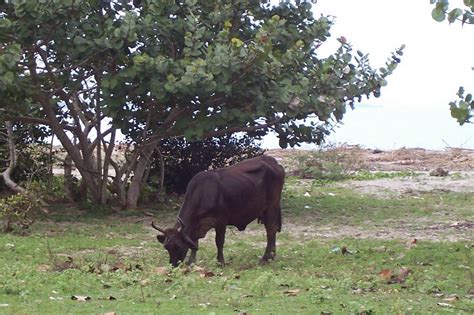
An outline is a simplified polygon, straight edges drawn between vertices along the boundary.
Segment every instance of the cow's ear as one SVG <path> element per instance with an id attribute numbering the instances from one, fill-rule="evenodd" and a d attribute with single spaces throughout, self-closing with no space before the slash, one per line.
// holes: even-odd
<path id="1" fill-rule="evenodd" d="M 166 236 L 162 234 L 158 234 L 157 237 L 158 241 L 163 244 L 165 242 Z"/>

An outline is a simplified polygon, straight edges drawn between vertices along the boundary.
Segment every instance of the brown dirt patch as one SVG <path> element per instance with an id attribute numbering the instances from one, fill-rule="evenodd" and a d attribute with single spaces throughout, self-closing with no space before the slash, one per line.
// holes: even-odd
<path id="1" fill-rule="evenodd" d="M 440 151 L 428 150 L 420 148 L 401 148 L 396 150 L 388 151 L 364 149 L 358 146 L 343 146 L 341 147 L 332 148 L 326 151 L 329 152 L 348 155 L 357 160 L 358 168 L 371 171 L 422 171 L 426 172 L 438 168 L 442 168 L 449 171 L 474 171 L 474 150 L 458 148 L 450 148 Z M 290 171 L 294 169 L 298 157 L 308 153 L 312 151 L 289 149 L 276 149 L 274 150 L 269 150 L 265 153 L 274 157 L 286 167 Z"/>

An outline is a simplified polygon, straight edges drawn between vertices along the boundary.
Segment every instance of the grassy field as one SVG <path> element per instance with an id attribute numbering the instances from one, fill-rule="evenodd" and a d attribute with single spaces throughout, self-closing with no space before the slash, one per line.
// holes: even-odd
<path id="1" fill-rule="evenodd" d="M 118 314 L 428 314 L 468 314 L 474 312 L 473 245 L 473 193 L 440 192 L 384 198 L 359 194 L 346 188 L 290 178 L 285 185 L 283 205 L 284 218 L 283 231 L 278 235 L 277 259 L 265 266 L 258 266 L 258 260 L 265 249 L 264 227 L 255 223 L 242 233 L 230 227 L 227 232 L 225 251 L 227 265 L 221 269 L 215 262 L 216 251 L 212 232 L 200 244 L 197 266 L 172 269 L 167 266 L 168 257 L 149 225 L 151 217 L 127 213 L 116 215 L 94 214 L 92 210 L 79 212 L 59 205 L 49 218 L 35 223 L 26 235 L 0 235 L 0 314 L 105 314 L 111 312 Z M 176 214 L 176 209 L 148 209 L 162 225 L 172 224 Z"/>

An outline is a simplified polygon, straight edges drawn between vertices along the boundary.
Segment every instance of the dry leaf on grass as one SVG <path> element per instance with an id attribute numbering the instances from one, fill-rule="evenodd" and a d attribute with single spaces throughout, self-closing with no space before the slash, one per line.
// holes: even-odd
<path id="1" fill-rule="evenodd" d="M 370 250 L 373 252 L 375 252 L 382 253 L 387 251 L 387 247 L 383 245 L 381 246 L 375 247 Z"/>
<path id="2" fill-rule="evenodd" d="M 379 273 L 379 275 L 382 279 L 386 281 L 390 281 L 392 277 L 392 273 L 391 270 L 387 269 L 382 269 Z"/>
<path id="3" fill-rule="evenodd" d="M 411 240 L 406 243 L 407 248 L 411 248 L 416 246 L 417 244 L 417 239 L 415 238 Z"/>
<path id="4" fill-rule="evenodd" d="M 287 290 L 283 292 L 286 296 L 297 296 L 301 291 L 301 289 L 296 288 L 294 289 Z"/>
<path id="5" fill-rule="evenodd" d="M 74 300 L 78 301 L 83 302 L 91 300 L 91 297 L 89 296 L 82 296 L 78 295 L 74 295 L 70 298 L 73 300 Z"/>
<path id="6" fill-rule="evenodd" d="M 47 272 L 51 270 L 52 269 L 50 265 L 45 264 L 41 264 L 37 266 L 37 271 L 40 272 Z"/>
<path id="7" fill-rule="evenodd" d="M 200 273 L 200 277 L 202 278 L 206 278 L 215 276 L 215 274 L 211 271 L 206 271 L 202 273 Z"/>
<path id="8" fill-rule="evenodd" d="M 407 268 L 401 268 L 398 272 L 398 273 L 392 283 L 404 283 L 408 276 L 411 272 L 412 271 Z"/>
<path id="9" fill-rule="evenodd" d="M 198 272 L 201 278 L 206 278 L 215 276 L 215 274 L 211 271 L 205 269 L 205 268 L 197 266 L 194 266 L 193 271 Z"/>
<path id="10" fill-rule="evenodd" d="M 454 294 L 452 295 L 451 295 L 443 299 L 443 301 L 450 302 L 454 302 L 459 300 L 460 299 L 458 295 Z"/>
<path id="11" fill-rule="evenodd" d="M 167 267 L 157 267 L 153 270 L 157 273 L 161 275 L 165 275 L 165 276 L 169 274 L 169 271 Z"/>
<path id="12" fill-rule="evenodd" d="M 101 298 L 103 297 L 99 298 L 97 299 L 99 300 L 107 300 L 111 301 L 116 300 L 118 299 L 113 296 L 107 296 L 109 297 Z"/>
<path id="13" fill-rule="evenodd" d="M 140 285 L 143 286 L 145 286 L 149 284 L 150 283 L 150 279 L 144 279 L 140 281 Z"/>
<path id="14" fill-rule="evenodd" d="M 394 272 L 388 269 L 384 269 L 379 272 L 379 275 L 381 279 L 385 281 L 389 284 L 399 283 L 400 284 L 405 282 L 408 276 L 411 272 L 411 270 L 407 268 L 401 268 L 396 272 Z"/>

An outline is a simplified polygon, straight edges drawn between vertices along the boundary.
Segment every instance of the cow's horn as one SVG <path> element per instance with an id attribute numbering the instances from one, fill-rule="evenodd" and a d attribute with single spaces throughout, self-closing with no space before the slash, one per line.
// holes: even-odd
<path id="1" fill-rule="evenodd" d="M 152 221 L 151 226 L 155 229 L 159 231 L 164 234 L 166 234 L 164 229 L 163 229 L 159 227 L 154 224 L 154 221 Z"/>

